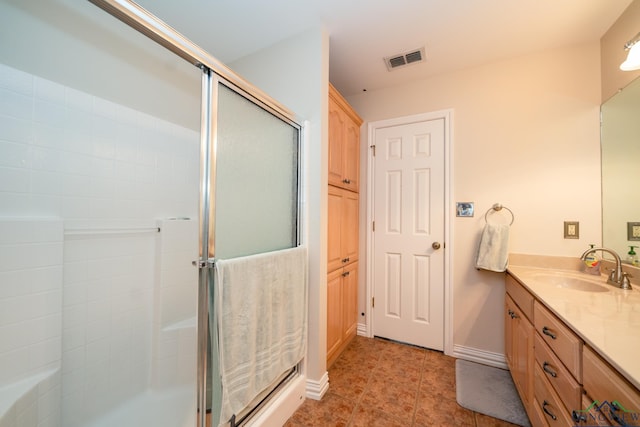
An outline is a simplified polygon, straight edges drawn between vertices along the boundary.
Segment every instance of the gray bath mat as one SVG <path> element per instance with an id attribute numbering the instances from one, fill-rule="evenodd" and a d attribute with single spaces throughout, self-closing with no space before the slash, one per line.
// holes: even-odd
<path id="1" fill-rule="evenodd" d="M 471 410 L 522 426 L 530 426 L 526 413 L 511 377 L 509 371 L 464 360 L 456 359 L 456 392 L 457 402 L 462 406 Z"/>

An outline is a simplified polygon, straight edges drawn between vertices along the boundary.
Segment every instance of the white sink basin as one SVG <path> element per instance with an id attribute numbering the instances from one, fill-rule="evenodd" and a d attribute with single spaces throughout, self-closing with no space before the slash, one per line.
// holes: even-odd
<path id="1" fill-rule="evenodd" d="M 586 292 L 608 292 L 609 290 L 605 284 L 596 283 L 592 280 L 571 275 L 549 272 L 551 273 L 534 273 L 531 277 L 539 280 L 543 280 L 547 283 L 559 288 L 569 289 Z"/>

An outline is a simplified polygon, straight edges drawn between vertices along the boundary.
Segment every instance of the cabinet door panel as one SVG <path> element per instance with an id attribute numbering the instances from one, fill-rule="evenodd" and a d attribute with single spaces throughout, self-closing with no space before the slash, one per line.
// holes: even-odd
<path id="1" fill-rule="evenodd" d="M 359 195 L 350 191 L 343 191 L 342 218 L 343 218 L 341 226 L 342 251 L 344 263 L 342 264 L 347 264 L 356 261 L 358 258 L 359 221 Z"/>
<path id="2" fill-rule="evenodd" d="M 328 191 L 328 210 L 327 251 L 327 271 L 331 272 L 341 267 L 343 258 L 342 243 L 341 224 L 343 216 L 343 203 L 342 190 L 333 186 L 329 186 Z"/>
<path id="3" fill-rule="evenodd" d="M 357 298 L 358 278 L 358 263 L 356 262 L 344 268 L 342 289 L 343 291 L 343 302 L 344 306 L 343 317 L 344 322 L 343 329 L 343 335 L 345 340 L 356 335 L 358 314 L 357 312 L 358 306 Z"/>
<path id="4" fill-rule="evenodd" d="M 514 352 L 516 355 L 514 362 L 516 366 L 517 373 L 517 377 L 522 393 L 522 400 L 525 407 L 528 411 L 531 405 L 533 393 L 533 376 L 534 354 L 533 349 L 534 329 L 532 324 L 525 318 L 523 313 L 515 306 L 515 326 L 512 335 L 516 338 L 514 342 Z"/>
<path id="5" fill-rule="evenodd" d="M 343 322 L 342 293 L 342 270 L 338 270 L 328 275 L 327 284 L 327 359 L 330 359 L 339 348 L 343 340 L 343 335 L 342 326 Z"/>
<path id="6" fill-rule="evenodd" d="M 343 182 L 344 188 L 357 192 L 359 188 L 359 165 L 360 161 L 359 157 L 360 153 L 359 152 L 360 128 L 352 120 L 347 120 L 345 128 L 345 139 L 343 143 L 343 150 L 344 154 L 343 159 Z"/>
<path id="7" fill-rule="evenodd" d="M 329 159 L 328 182 L 333 185 L 342 186 L 344 173 L 343 169 L 345 160 L 344 155 L 345 151 L 343 145 L 345 139 L 346 117 L 344 113 L 331 97 L 329 100 Z"/>
<path id="8" fill-rule="evenodd" d="M 505 334 L 505 355 L 507 363 L 509 369 L 513 374 L 515 367 L 513 360 L 514 356 L 513 351 L 513 319 L 511 316 L 513 312 L 515 305 L 511 298 L 510 298 L 509 294 L 505 294 L 505 316 L 504 320 Z"/>
<path id="9" fill-rule="evenodd" d="M 625 421 L 628 425 L 637 425 L 637 414 L 640 414 L 640 391 L 627 381 L 614 369 L 590 348 L 585 345 L 583 354 L 584 382 L 584 386 L 585 392 L 594 400 L 598 401 L 602 406 L 603 413 L 612 420 L 612 425 L 624 425 Z M 618 404 L 624 408 L 611 409 L 614 405 L 618 406 Z M 612 413 L 622 422 L 616 422 Z M 607 402 L 603 406 L 603 402 Z"/>

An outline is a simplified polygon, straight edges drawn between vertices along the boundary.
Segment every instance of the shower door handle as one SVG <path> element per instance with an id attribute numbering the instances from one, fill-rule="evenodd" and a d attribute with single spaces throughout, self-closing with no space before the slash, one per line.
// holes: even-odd
<path id="1" fill-rule="evenodd" d="M 204 268 L 213 268 L 215 264 L 215 258 L 211 258 L 207 260 L 198 260 L 192 261 L 192 265 L 201 269 Z"/>

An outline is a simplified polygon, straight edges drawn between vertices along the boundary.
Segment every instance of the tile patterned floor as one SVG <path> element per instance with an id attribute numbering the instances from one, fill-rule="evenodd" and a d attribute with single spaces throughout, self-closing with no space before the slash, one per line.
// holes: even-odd
<path id="1" fill-rule="evenodd" d="M 440 352 L 417 348 L 384 340 L 366 338 L 357 336 L 329 370 L 330 388 L 321 401 L 307 399 L 286 423 L 284 427 L 403 427 L 458 426 L 481 427 L 514 427 L 512 424 L 465 409 L 457 404 L 455 386 L 455 359 L 444 355 Z"/>

